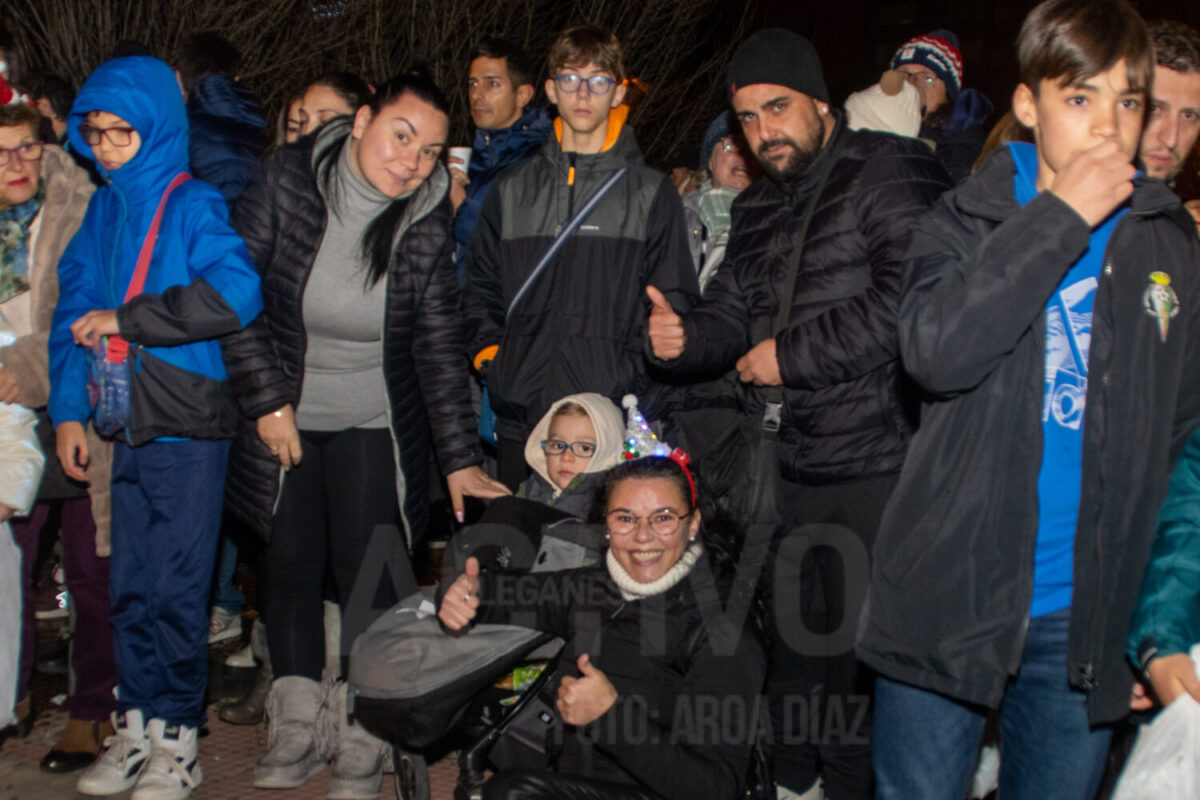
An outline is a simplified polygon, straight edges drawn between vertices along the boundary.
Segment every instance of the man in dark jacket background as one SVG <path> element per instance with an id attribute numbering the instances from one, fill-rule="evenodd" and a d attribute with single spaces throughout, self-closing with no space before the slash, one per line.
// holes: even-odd
<path id="1" fill-rule="evenodd" d="M 471 116 L 476 129 L 470 162 L 465 173 L 451 156 L 451 200 L 455 207 L 455 236 L 459 249 L 460 261 L 474 228 L 488 188 L 501 171 L 532 156 L 553 130 L 550 115 L 544 107 L 528 107 L 535 94 L 535 70 L 528 56 L 522 49 L 508 41 L 496 38 L 485 38 L 475 47 L 469 69 L 468 90 Z"/>
<path id="2" fill-rule="evenodd" d="M 1155 75 L 1151 105 L 1139 148 L 1139 156 L 1149 176 L 1162 179 L 1172 186 L 1182 169 L 1184 161 L 1192 150 L 1200 133 L 1200 32 L 1181 22 L 1157 21 L 1148 26 L 1155 49 Z"/>
<path id="3" fill-rule="evenodd" d="M 187 107 L 190 136 L 188 152 L 192 175 L 216 187 L 228 205 L 232 206 L 255 171 L 267 143 L 262 108 L 254 96 L 236 81 L 242 56 L 233 44 L 216 32 L 200 32 L 187 37 L 181 44 L 174 65 Z M 211 613 L 209 643 L 214 644 L 242 635 L 241 614 L 244 598 L 232 581 L 238 557 L 237 542 L 226 524 L 222 530 Z"/>
<path id="4" fill-rule="evenodd" d="M 922 143 L 876 132 L 848 130 L 841 113 L 831 108 L 818 56 L 808 39 L 774 28 L 749 37 L 728 67 L 732 104 L 749 144 L 769 177 L 745 190 L 734 204 L 726 264 L 706 290 L 704 305 L 680 318 L 656 289 L 647 290 L 655 304 L 649 324 L 651 350 L 662 367 L 680 375 L 720 372 L 735 366 L 743 383 L 741 410 L 752 419 L 763 419 L 765 403 L 758 386 L 784 387 L 780 440 L 779 539 L 774 569 L 776 632 L 768 683 L 777 783 L 804 793 L 823 775 L 827 798 L 873 797 L 869 728 L 870 676 L 854 660 L 854 632 L 866 591 L 867 560 L 882 511 L 899 472 L 913 424 L 898 357 L 895 323 L 902 260 L 912 222 L 951 184 L 944 168 Z M 761 321 L 773 318 L 790 275 L 796 280 L 786 327 L 776 336 L 761 330 Z M 804 207 L 816 202 L 807 235 L 802 231 Z"/>
<path id="5" fill-rule="evenodd" d="M 230 206 L 254 172 L 267 143 L 263 109 L 253 94 L 238 83 L 241 55 L 234 45 L 215 32 L 198 32 L 184 40 L 175 59 L 175 69 L 186 99 L 190 129 L 189 160 L 193 176 L 214 185 Z"/>

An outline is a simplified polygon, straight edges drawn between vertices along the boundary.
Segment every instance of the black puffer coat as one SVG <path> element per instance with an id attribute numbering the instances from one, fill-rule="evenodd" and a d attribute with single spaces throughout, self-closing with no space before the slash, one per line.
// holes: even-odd
<path id="1" fill-rule="evenodd" d="M 655 363 L 679 375 L 725 372 L 760 338 L 766 338 L 787 273 L 799 268 L 788 325 L 775 340 L 785 394 L 779 453 L 784 477 L 811 484 L 898 473 L 913 424 L 900 364 L 895 323 L 903 259 L 912 224 L 951 183 L 943 168 L 924 143 L 871 131 L 848 131 L 840 116 L 830 140 L 800 180 L 792 185 L 763 178 L 744 191 L 733 205 L 731 233 L 724 264 L 707 289 L 702 306 L 684 316 L 686 349 L 678 359 Z M 795 259 L 803 208 L 827 158 L 838 158 L 817 203 L 798 268 Z M 760 419 L 764 402 L 758 389 L 741 387 L 742 412 Z"/>
<path id="2" fill-rule="evenodd" d="M 480 581 L 478 622 L 523 625 L 564 638 L 565 644 L 556 682 L 567 676 L 579 678 L 578 657 L 586 653 L 592 665 L 604 673 L 619 695 L 615 703 L 595 721 L 583 727 L 566 726 L 555 772 L 636 786 L 666 800 L 705 798 L 731 800 L 742 797 L 758 724 L 758 706 L 766 671 L 765 655 L 752 619 L 744 627 L 713 604 L 723 594 L 704 557 L 684 579 L 659 594 L 627 601 L 605 567 L 517 575 L 486 572 Z"/>
<path id="3" fill-rule="evenodd" d="M 315 178 L 312 164 L 314 143 L 339 147 L 350 122 L 339 121 L 268 157 L 236 203 L 231 222 L 244 239 L 261 273 L 265 310 L 247 329 L 223 341 L 229 374 L 245 415 L 230 458 L 227 480 L 226 507 L 265 537 L 269 537 L 274 502 L 281 487 L 279 464 L 256 434 L 256 418 L 299 400 L 307 340 L 302 315 L 305 286 L 326 228 L 327 209 Z M 458 308 L 458 288 L 452 257 L 452 212 L 447 193 L 449 177 L 440 165 L 410 199 L 388 270 L 383 362 L 397 469 L 397 488 L 405 530 L 411 544 L 423 535 L 426 524 L 431 438 L 443 474 L 481 462 L 470 399 Z"/>

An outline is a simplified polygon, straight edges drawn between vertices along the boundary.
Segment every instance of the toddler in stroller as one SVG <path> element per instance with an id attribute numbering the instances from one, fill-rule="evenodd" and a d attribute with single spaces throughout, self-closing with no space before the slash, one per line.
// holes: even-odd
<path id="1" fill-rule="evenodd" d="M 554 654 L 562 641 L 517 625 L 481 626 L 468 637 L 449 637 L 435 619 L 435 587 L 430 587 L 406 599 L 382 617 L 356 641 L 350 657 L 349 696 L 358 719 L 397 745 L 395 764 L 398 794 L 406 800 L 428 796 L 427 778 L 419 751 L 450 732 L 469 712 L 477 695 L 519 664 Z M 534 473 L 520 488 L 517 497 L 493 500 L 478 523 L 458 532 L 450 541 L 443 566 L 451 580 L 465 569 L 466 559 L 472 555 L 490 568 L 518 572 L 570 569 L 599 564 L 603 549 L 603 528 L 583 523 L 605 471 L 621 459 L 623 436 L 621 413 L 608 399 L 593 392 L 567 396 L 554 403 L 528 438 L 525 456 Z M 475 756 L 463 753 L 461 783 L 468 787 L 481 782 L 483 746 Z"/>

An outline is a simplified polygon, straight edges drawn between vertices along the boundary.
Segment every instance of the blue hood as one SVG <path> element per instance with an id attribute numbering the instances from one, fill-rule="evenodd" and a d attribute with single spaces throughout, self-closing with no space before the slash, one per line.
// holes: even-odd
<path id="1" fill-rule="evenodd" d="M 175 174 L 188 170 L 188 121 L 181 90 L 172 69 L 165 63 L 152 57 L 135 56 L 113 59 L 99 66 L 89 77 L 76 97 L 68 119 L 68 135 L 73 149 L 95 162 L 92 149 L 83 139 L 78 129 L 91 111 L 106 111 L 125 119 L 138 133 L 142 144 L 135 156 L 118 170 L 109 172 L 97 163 L 98 171 L 133 205 L 156 202 Z"/>

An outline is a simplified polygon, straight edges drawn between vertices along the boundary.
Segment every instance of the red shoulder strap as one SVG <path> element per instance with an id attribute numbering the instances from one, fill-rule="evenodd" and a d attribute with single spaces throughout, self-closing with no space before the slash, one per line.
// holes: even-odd
<path id="1" fill-rule="evenodd" d="M 174 190 L 191 178 L 190 173 L 182 172 L 174 177 L 163 193 L 141 248 L 133 276 L 125 296 L 126 302 L 142 292 L 145 282 L 149 266 L 161 226 L 161 222 L 168 199 Z"/>
<path id="2" fill-rule="evenodd" d="M 192 177 L 189 172 L 181 172 L 175 176 L 166 188 L 161 198 L 139 253 L 133 276 L 125 296 L 125 302 L 142 293 L 149 266 L 158 236 L 166 204 L 173 191 Z M 119 334 L 108 337 L 105 350 L 105 360 L 115 363 L 121 363 L 125 361 L 128 351 L 128 343 Z"/>

